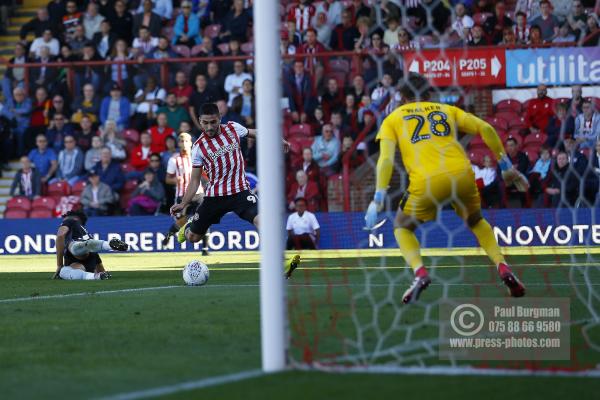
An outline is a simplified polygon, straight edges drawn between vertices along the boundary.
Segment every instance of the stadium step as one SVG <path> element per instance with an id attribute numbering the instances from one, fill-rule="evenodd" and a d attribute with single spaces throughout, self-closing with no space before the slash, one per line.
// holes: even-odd
<path id="1" fill-rule="evenodd" d="M 10 187 L 0 187 L 0 195 L 3 195 L 8 196 L 10 192 Z"/>

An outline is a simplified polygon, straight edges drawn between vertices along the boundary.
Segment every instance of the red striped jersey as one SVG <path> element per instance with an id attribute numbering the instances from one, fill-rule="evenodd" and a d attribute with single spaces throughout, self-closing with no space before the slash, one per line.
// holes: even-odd
<path id="1" fill-rule="evenodd" d="M 167 166 L 167 174 L 175 175 L 176 178 L 181 177 L 184 179 L 177 181 L 175 194 L 176 198 L 183 197 L 189 184 L 191 178 L 192 166 L 192 161 L 191 154 L 184 156 L 180 153 L 175 153 L 169 160 Z M 197 193 L 202 193 L 204 188 L 200 185 Z"/>
<path id="2" fill-rule="evenodd" d="M 237 123 L 232 121 L 220 125 L 220 133 L 212 138 L 205 134 L 201 134 L 194 144 L 192 150 L 192 163 L 194 168 L 203 168 L 208 176 L 208 183 L 205 195 L 211 197 L 232 195 L 250 189 L 246 177 L 243 157 L 240 145 L 240 138 L 248 135 L 248 129 Z"/>

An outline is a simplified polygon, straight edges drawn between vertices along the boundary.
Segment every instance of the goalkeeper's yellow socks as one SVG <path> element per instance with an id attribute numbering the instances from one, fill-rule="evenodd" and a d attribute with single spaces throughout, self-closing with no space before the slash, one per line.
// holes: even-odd
<path id="1" fill-rule="evenodd" d="M 424 267 L 420 252 L 420 245 L 413 231 L 403 228 L 395 228 L 394 234 L 402 254 L 405 260 L 415 273 L 416 277 L 423 277 L 428 275 L 426 268 Z"/>
<path id="2" fill-rule="evenodd" d="M 503 255 L 493 233 L 492 227 L 490 225 L 486 220 L 482 218 L 471 229 L 473 233 L 479 241 L 479 244 L 496 266 L 506 263 Z"/>

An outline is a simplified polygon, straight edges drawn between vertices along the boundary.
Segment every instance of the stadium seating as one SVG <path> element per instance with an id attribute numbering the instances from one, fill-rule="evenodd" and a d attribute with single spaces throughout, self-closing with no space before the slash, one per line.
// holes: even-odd
<path id="1" fill-rule="evenodd" d="M 24 210 L 20 209 L 7 209 L 4 214 L 4 218 L 7 219 L 20 219 L 27 218 L 28 214 L 28 212 Z"/>
<path id="2" fill-rule="evenodd" d="M 512 99 L 506 99 L 508 100 L 503 100 L 499 101 L 496 105 L 496 111 L 499 112 L 513 112 L 519 114 L 522 110 L 522 104 L 518 100 Z"/>
<path id="3" fill-rule="evenodd" d="M 47 195 L 56 199 L 56 198 L 60 198 L 60 197 L 69 195 L 71 191 L 69 184 L 65 181 L 58 181 L 48 185 L 47 191 Z"/>
<path id="4" fill-rule="evenodd" d="M 311 137 L 313 134 L 311 125 L 307 124 L 297 124 L 291 126 L 288 133 L 289 137 Z"/>
<path id="5" fill-rule="evenodd" d="M 51 210 L 45 209 L 35 209 L 30 212 L 29 217 L 30 218 L 51 218 L 53 217 L 53 213 Z"/>
<path id="6" fill-rule="evenodd" d="M 21 196 L 15 196 L 17 197 L 12 197 L 6 204 L 6 209 L 9 210 L 9 209 L 16 210 L 21 210 L 27 212 L 31 210 L 32 206 L 31 202 L 27 197 Z"/>
<path id="7" fill-rule="evenodd" d="M 140 139 L 140 135 L 138 131 L 134 129 L 127 129 L 123 131 L 123 136 L 126 141 L 129 142 L 133 143 L 138 144 Z"/>
<path id="8" fill-rule="evenodd" d="M 84 180 L 81 180 L 73 185 L 71 188 L 72 195 L 79 196 L 80 196 L 84 189 L 87 184 L 88 183 Z"/>
<path id="9" fill-rule="evenodd" d="M 174 51 L 182 57 L 187 58 L 191 57 L 190 56 L 190 48 L 186 45 L 177 45 L 175 46 L 174 47 Z"/>
<path id="10" fill-rule="evenodd" d="M 536 146 L 541 147 L 547 139 L 547 135 L 543 133 L 539 133 L 535 134 L 531 134 L 524 137 L 523 142 L 523 146 L 534 145 L 538 145 Z"/>
<path id="11" fill-rule="evenodd" d="M 32 210 L 54 210 L 56 206 L 56 201 L 53 197 L 45 196 L 35 198 L 32 204 Z"/>
<path id="12" fill-rule="evenodd" d="M 486 120 L 489 123 L 495 128 L 498 130 L 503 131 L 503 132 L 508 130 L 508 122 L 505 120 L 501 118 L 495 117 L 487 117 Z"/>

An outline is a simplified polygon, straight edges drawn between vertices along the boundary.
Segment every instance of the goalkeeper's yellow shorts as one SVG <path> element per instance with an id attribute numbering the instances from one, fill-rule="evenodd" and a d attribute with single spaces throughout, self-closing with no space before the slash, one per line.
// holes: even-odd
<path id="1" fill-rule="evenodd" d="M 463 220 L 481 209 L 481 202 L 479 192 L 475 182 L 475 177 L 472 169 L 467 170 L 451 171 L 442 175 L 431 176 L 423 180 L 411 180 L 408 189 L 403 195 L 400 201 L 399 207 L 405 214 L 413 217 L 420 221 L 429 221 L 436 218 L 437 211 L 447 204 L 451 204 L 457 213 Z"/>

